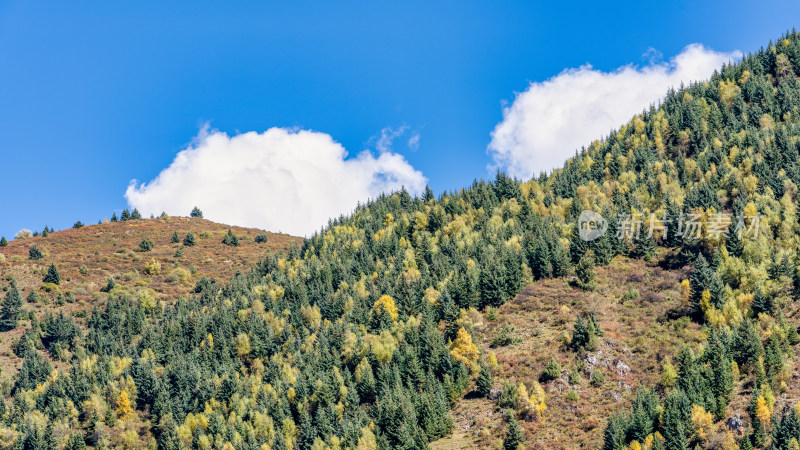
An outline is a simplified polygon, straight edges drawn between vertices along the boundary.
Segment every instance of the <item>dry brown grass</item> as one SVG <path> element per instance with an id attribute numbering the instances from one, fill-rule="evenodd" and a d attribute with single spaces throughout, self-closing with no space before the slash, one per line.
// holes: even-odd
<path id="1" fill-rule="evenodd" d="M 15 278 L 24 300 L 35 289 L 48 303 L 24 303 L 22 308 L 36 311 L 40 318 L 47 312 L 61 310 L 74 316 L 80 325 L 86 322 L 80 315 L 96 306 L 103 306 L 107 296 L 99 292 L 109 277 L 114 278 L 118 290 L 133 292 L 151 289 L 156 301 L 171 301 L 192 291 L 197 280 L 204 275 L 224 282 L 238 271 L 247 272 L 260 260 L 272 252 L 284 252 L 294 244 L 300 245 L 303 239 L 283 234 L 268 233 L 262 230 L 225 225 L 198 218 L 171 217 L 167 219 L 145 219 L 94 225 L 54 232 L 47 237 L 38 236 L 9 242 L 8 246 L 0 249 L 6 258 L 0 265 L 0 286 L 6 287 L 11 276 Z M 11 351 L 11 345 L 30 323 L 24 320 L 17 329 L 0 334 L 0 363 L 4 379 L 14 374 L 21 362 Z M 55 264 L 61 276 L 60 291 L 64 295 L 71 291 L 77 302 L 56 306 L 53 301 L 55 294 L 41 291 L 42 279 L 51 263 Z M 196 236 L 196 246 L 190 247 L 171 243 L 172 233 L 177 232 L 181 241 L 190 229 Z M 233 247 L 222 244 L 222 239 L 229 228 L 239 237 L 240 247 Z M 145 274 L 144 266 L 152 257 L 161 264 L 161 273 L 156 275 Z M 46 255 L 43 259 L 35 261 L 28 260 L 29 249 L 34 244 Z M 152 240 L 154 246 L 151 252 L 138 252 L 139 243 L 144 239 Z M 255 235 L 268 234 L 268 243 L 254 243 Z M 182 249 L 182 257 L 173 256 L 178 248 Z M 81 267 L 86 267 L 86 274 L 81 274 Z"/>

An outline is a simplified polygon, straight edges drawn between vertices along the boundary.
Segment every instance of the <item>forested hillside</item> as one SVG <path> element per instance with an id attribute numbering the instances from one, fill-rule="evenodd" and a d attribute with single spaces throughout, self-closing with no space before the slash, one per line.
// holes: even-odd
<path id="1" fill-rule="evenodd" d="M 582 399 L 575 388 L 554 390 L 562 379 L 585 390 L 602 389 L 606 374 L 596 368 L 586 380 L 580 377 L 602 346 L 609 347 L 630 328 L 613 329 L 589 307 L 559 308 L 561 333 L 547 350 L 559 353 L 540 365 L 513 367 L 503 349 L 540 339 L 534 332 L 522 335 L 511 326 L 486 325 L 526 314 L 524 295 L 509 303 L 529 283 L 538 305 L 561 304 L 560 290 L 589 298 L 612 283 L 622 302 L 636 302 L 643 291 L 660 292 L 640 277 L 615 278 L 615 264 L 633 264 L 664 281 L 687 265 L 685 279 L 662 289 L 679 292 L 670 308 L 649 308 L 674 336 L 648 336 L 650 347 L 666 339 L 674 355 L 648 354 L 651 369 L 621 403 L 597 405 L 603 421 L 586 430 L 604 448 L 796 448 L 800 433 L 794 375 L 800 289 L 797 210 L 800 179 L 800 34 L 791 33 L 740 63 L 724 67 L 708 81 L 667 93 L 665 100 L 581 152 L 552 174 L 521 182 L 501 174 L 457 192 L 413 197 L 402 191 L 373 200 L 287 252 L 272 255 L 225 281 L 200 277 L 190 295 L 159 303 L 143 301 L 131 291 L 110 289 L 85 319 L 73 314 L 30 313 L 13 279 L 8 281 L 0 317 L 3 341 L 13 339 L 13 352 L 24 360 L 18 373 L 5 373 L 0 411 L 0 446 L 27 448 L 146 447 L 167 448 L 422 448 L 455 430 L 450 411 L 467 393 L 503 411 L 502 436 L 482 443 L 516 449 L 530 441 L 543 448 L 578 446 L 565 423 L 541 442 L 527 424 L 562 414 Z M 577 226 L 582 210 L 593 210 L 607 219 L 608 231 L 600 238 L 585 242 Z M 642 217 L 641 233 L 634 233 L 625 217 Z M 697 223 L 694 232 L 674 233 L 678 223 Z M 729 429 L 724 423 L 741 408 L 741 422 Z M 49 270 L 41 281 L 54 284 Z M 569 358 L 576 367 L 561 366 Z"/>

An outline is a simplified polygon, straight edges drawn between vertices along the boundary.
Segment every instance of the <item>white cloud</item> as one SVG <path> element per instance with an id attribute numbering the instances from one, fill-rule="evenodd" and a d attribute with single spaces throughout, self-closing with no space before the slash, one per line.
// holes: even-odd
<path id="1" fill-rule="evenodd" d="M 644 56 L 650 60 L 645 67 L 624 66 L 612 72 L 604 72 L 594 69 L 588 64 L 576 69 L 568 69 L 547 81 L 531 83 L 527 90 L 518 94 L 512 104 L 504 109 L 502 121 L 494 129 L 488 151 L 494 161 L 489 170 L 505 169 L 509 174 L 526 179 L 543 171 L 549 171 L 560 166 L 582 146 L 587 146 L 594 140 L 599 139 L 663 97 L 668 88 L 707 78 L 724 63 L 740 58 L 741 52 L 722 53 L 707 49 L 699 44 L 691 44 L 668 62 L 659 62 L 660 54 L 651 48 Z"/>
<path id="2" fill-rule="evenodd" d="M 352 211 L 359 201 L 363 202 L 382 193 L 405 187 L 414 194 L 423 190 L 427 180 L 400 155 L 386 151 L 375 155 L 365 150 L 353 158 L 347 158 L 347 151 L 328 134 L 313 131 L 272 128 L 262 133 L 250 132 L 233 136 L 217 131 L 202 130 L 189 147 L 178 154 L 173 162 L 149 183 L 139 184 L 135 179 L 129 184 L 125 195 L 128 203 L 146 216 L 164 211 L 173 215 L 187 215 L 196 204 L 208 219 L 224 223 L 253 227 L 299 235 L 309 235 L 326 225 L 329 219 Z"/>
<path id="3" fill-rule="evenodd" d="M 380 132 L 379 136 L 376 137 L 376 148 L 380 153 L 386 152 L 391 150 L 393 141 L 404 134 L 410 128 L 406 125 L 403 125 L 396 129 L 390 126 L 384 127 Z"/>

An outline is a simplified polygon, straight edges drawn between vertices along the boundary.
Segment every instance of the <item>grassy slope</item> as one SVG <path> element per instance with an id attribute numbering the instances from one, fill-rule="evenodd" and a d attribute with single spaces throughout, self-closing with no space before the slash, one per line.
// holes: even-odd
<path id="1" fill-rule="evenodd" d="M 681 307 L 680 280 L 687 275 L 678 271 L 667 271 L 642 261 L 617 256 L 609 266 L 596 268 L 598 289 L 594 292 L 585 292 L 571 287 L 565 278 L 538 281 L 527 287 L 512 301 L 499 308 L 495 321 L 484 320 L 476 329 L 482 351 L 495 350 L 499 365 L 494 375 L 494 386 L 500 388 L 504 379 L 528 384 L 536 380 L 551 357 L 555 357 L 564 368 L 561 378 L 542 385 L 546 392 L 548 409 L 541 421 L 521 422 L 529 448 L 600 448 L 603 443 L 603 428 L 608 417 L 617 412 L 626 412 L 638 386 L 656 386 L 659 381 L 662 358 L 674 356 L 683 344 L 696 348 L 707 339 L 705 333 L 697 323 L 667 319 L 669 311 Z M 452 411 L 456 426 L 453 436 L 432 443 L 433 449 L 482 448 L 501 448 L 506 426 L 495 401 L 467 395 Z M 580 384 L 572 386 L 580 396 L 577 402 L 565 398 L 569 391 L 568 370 L 575 367 L 576 353 L 565 348 L 561 340 L 565 332 L 570 334 L 575 316 L 583 311 L 594 312 L 605 334 L 599 340 L 598 350 L 590 354 L 597 357 L 597 367 L 587 364 Z M 746 377 L 737 384 L 726 418 L 738 411 L 747 423 L 746 407 L 750 400 Z M 490 349 L 491 340 L 506 323 L 514 325 L 521 342 L 500 348 Z M 798 399 L 798 384 L 795 376 L 779 400 Z M 589 371 L 599 368 L 605 376 L 605 382 L 596 388 L 589 384 Z M 638 300 L 620 300 L 629 287 L 637 288 L 641 294 Z M 624 371 L 617 361 L 622 362 L 631 369 Z M 797 362 L 792 362 L 793 370 L 797 374 Z"/>
<path id="2" fill-rule="evenodd" d="M 84 324 L 83 312 L 104 304 L 106 295 L 98 292 L 112 276 L 119 291 L 135 292 L 151 289 L 156 301 L 169 301 L 191 292 L 197 279 L 203 276 L 225 281 L 239 270 L 246 273 L 269 252 L 284 251 L 294 243 L 301 244 L 301 238 L 249 228 L 233 227 L 198 218 L 172 217 L 167 220 L 147 219 L 94 225 L 54 232 L 47 237 L 38 236 L 9 242 L 8 247 L 0 247 L 0 251 L 5 257 L 5 262 L 0 262 L 0 285 L 7 286 L 10 275 L 16 279 L 24 300 L 33 289 L 51 301 L 31 304 L 25 301 L 22 308 L 37 311 L 40 320 L 47 311 L 55 312 L 60 310 L 73 315 L 79 324 Z M 6 333 L 0 343 L 0 363 L 3 379 L 15 374 L 22 361 L 11 352 L 11 345 L 29 325 L 27 319 L 16 329 Z M 64 294 L 71 291 L 78 301 L 58 307 L 51 300 L 54 295 L 41 291 L 41 281 L 51 263 L 55 263 L 61 277 L 60 291 Z M 197 245 L 190 247 L 171 243 L 172 233 L 177 232 L 182 240 L 190 229 L 195 234 Z M 161 263 L 161 275 L 147 275 L 142 266 L 152 258 Z M 240 247 L 224 246 L 221 241 L 229 228 L 239 237 Z M 28 260 L 29 248 L 34 244 L 46 255 L 43 259 L 35 261 Z M 138 245 L 144 239 L 152 240 L 154 246 L 151 252 L 138 252 Z M 255 243 L 252 238 L 261 233 L 268 235 L 268 243 Z M 178 248 L 182 249 L 183 257 L 174 257 Z M 81 265 L 88 269 L 85 275 L 80 273 Z"/>

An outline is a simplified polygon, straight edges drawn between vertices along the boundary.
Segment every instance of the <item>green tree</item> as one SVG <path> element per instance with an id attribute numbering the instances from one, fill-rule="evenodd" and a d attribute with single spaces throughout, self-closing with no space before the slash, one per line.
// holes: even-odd
<path id="1" fill-rule="evenodd" d="M 556 379 L 560 377 L 562 372 L 562 367 L 555 358 L 551 358 L 541 375 L 539 376 L 540 381 L 544 382 Z"/>
<path id="2" fill-rule="evenodd" d="M 121 221 L 126 221 L 131 219 L 131 215 L 129 210 L 126 207 L 121 214 Z"/>
<path id="3" fill-rule="evenodd" d="M 627 424 L 624 415 L 614 414 L 609 419 L 603 433 L 604 441 L 603 450 L 624 450 L 626 447 L 626 440 L 625 442 Z"/>
<path id="4" fill-rule="evenodd" d="M 488 366 L 482 358 L 480 361 L 480 370 L 478 378 L 476 382 L 477 391 L 481 396 L 486 397 L 489 393 L 493 385 L 493 376 Z"/>
<path id="5" fill-rule="evenodd" d="M 144 239 L 139 243 L 138 250 L 141 252 L 148 252 L 152 250 L 153 246 L 153 242 L 149 240 L 145 239 Z"/>
<path id="6" fill-rule="evenodd" d="M 570 342 L 570 347 L 576 350 L 594 351 L 597 347 L 597 338 L 595 326 L 592 322 L 587 322 L 583 317 L 579 315 L 576 320 L 573 329 L 573 334 L 572 339 Z"/>
<path id="7" fill-rule="evenodd" d="M 8 241 L 6 239 L 4 235 L 1 239 L 0 237 L 0 247 L 4 247 L 8 245 Z"/>
<path id="8" fill-rule="evenodd" d="M 43 280 L 44 283 L 52 283 L 58 285 L 60 284 L 60 276 L 53 262 L 48 269 L 48 271 Z"/>
<path id="9" fill-rule="evenodd" d="M 43 258 L 44 256 L 42 253 L 35 244 L 29 249 L 29 259 L 32 260 L 39 260 Z"/>
<path id="10" fill-rule="evenodd" d="M 117 218 L 116 212 L 114 212 L 110 220 L 112 222 L 117 222 L 118 220 L 118 216 Z"/>
<path id="11" fill-rule="evenodd" d="M 15 284 L 13 281 L 10 287 L 6 294 L 5 299 L 0 310 L 0 330 L 4 331 L 8 331 L 16 328 L 18 323 L 18 319 L 22 305 L 22 298 Z"/>
<path id="12" fill-rule="evenodd" d="M 195 245 L 196 244 L 196 240 L 194 234 L 190 230 L 185 237 L 183 241 L 183 245 L 185 246 L 189 246 L 190 247 Z"/>
<path id="13" fill-rule="evenodd" d="M 80 221 L 76 221 L 73 226 L 74 229 L 78 229 L 84 227 L 84 224 L 79 220 Z"/>
<path id="14" fill-rule="evenodd" d="M 268 237 L 267 234 L 262 233 L 255 236 L 254 241 L 256 243 L 265 243 L 268 241 Z"/>
<path id="15" fill-rule="evenodd" d="M 233 246 L 235 247 L 240 245 L 238 237 L 233 233 L 231 229 L 228 229 L 228 230 L 222 241 L 222 243 L 229 246 Z"/>
<path id="16" fill-rule="evenodd" d="M 139 211 L 135 208 L 132 212 L 130 217 L 132 221 L 133 220 L 138 220 L 142 218 L 142 217 Z"/>
<path id="17" fill-rule="evenodd" d="M 180 241 L 179 235 L 178 235 L 177 231 L 175 231 L 172 236 L 171 239 L 171 243 L 179 243 Z"/>
<path id="18" fill-rule="evenodd" d="M 596 284 L 594 280 L 595 274 L 594 266 L 595 266 L 593 251 L 589 250 L 581 257 L 575 269 L 577 278 L 576 285 L 582 289 L 590 291 L 596 289 Z"/>
<path id="19" fill-rule="evenodd" d="M 524 447 L 525 439 L 522 430 L 517 421 L 514 417 L 510 417 L 508 423 L 506 434 L 503 443 L 504 450 L 517 450 Z"/>
<path id="20" fill-rule="evenodd" d="M 190 217 L 197 218 L 203 218 L 203 214 L 201 210 L 196 206 L 191 210 Z"/>

